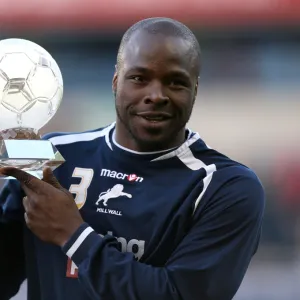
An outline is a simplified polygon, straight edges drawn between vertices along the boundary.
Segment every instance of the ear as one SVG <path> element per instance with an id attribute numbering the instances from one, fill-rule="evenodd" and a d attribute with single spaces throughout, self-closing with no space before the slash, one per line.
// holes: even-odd
<path id="1" fill-rule="evenodd" d="M 117 89 L 118 74 L 117 66 L 117 64 L 115 67 L 115 71 L 112 82 L 112 89 L 115 96 Z"/>
<path id="2" fill-rule="evenodd" d="M 196 99 L 198 91 L 198 88 L 200 76 L 197 78 L 197 79 L 194 91 L 194 101 Z"/>

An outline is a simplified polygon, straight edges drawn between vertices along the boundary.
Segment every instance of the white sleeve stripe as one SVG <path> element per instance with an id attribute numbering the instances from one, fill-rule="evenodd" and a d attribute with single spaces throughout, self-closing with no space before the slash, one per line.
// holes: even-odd
<path id="1" fill-rule="evenodd" d="M 52 142 L 52 144 L 56 146 L 60 145 L 71 144 L 77 142 L 79 142 L 90 141 L 100 137 L 106 136 L 109 134 L 110 130 L 114 128 L 115 126 L 115 122 L 110 125 L 99 131 L 70 134 L 63 135 L 59 136 L 55 136 L 48 139 L 48 140 Z M 110 144 L 108 146 L 111 148 Z"/>
<path id="2" fill-rule="evenodd" d="M 77 239 L 67 252 L 66 254 L 69 258 L 73 258 L 72 257 L 77 250 L 87 237 L 90 233 L 94 231 L 91 227 L 87 227 L 79 236 Z"/>
<path id="3" fill-rule="evenodd" d="M 208 187 L 211 182 L 213 174 L 216 170 L 216 166 L 213 164 L 211 165 L 210 165 L 205 168 L 207 173 L 207 175 L 203 180 L 203 189 L 202 191 L 196 200 L 194 207 L 193 215 L 194 215 L 197 208 L 205 193 L 208 188 Z"/>
<path id="4" fill-rule="evenodd" d="M 198 170 L 202 168 L 206 168 L 207 166 L 201 160 L 196 158 L 193 154 L 190 148 L 187 148 L 186 151 L 182 152 L 179 155 L 178 153 L 178 158 L 189 168 L 194 171 Z"/>

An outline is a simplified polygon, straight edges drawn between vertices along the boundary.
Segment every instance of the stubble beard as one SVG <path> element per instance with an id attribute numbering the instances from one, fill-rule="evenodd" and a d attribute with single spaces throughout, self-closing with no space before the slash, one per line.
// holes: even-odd
<path id="1" fill-rule="evenodd" d="M 115 107 L 117 119 L 118 119 L 128 133 L 129 137 L 130 138 L 136 142 L 140 147 L 146 151 L 152 151 L 165 150 L 163 149 L 159 149 L 161 148 L 163 144 L 168 144 L 172 143 L 172 139 L 176 139 L 176 134 L 186 128 L 187 124 L 190 120 L 194 105 L 195 101 L 193 103 L 191 108 L 189 112 L 188 118 L 179 126 L 173 131 L 169 135 L 170 138 L 163 141 L 155 141 L 151 140 L 147 141 L 143 139 L 138 137 L 139 136 L 133 132 L 135 131 L 131 128 L 130 124 L 123 119 L 118 106 L 116 103 L 117 92 L 114 93 L 115 103 Z"/>

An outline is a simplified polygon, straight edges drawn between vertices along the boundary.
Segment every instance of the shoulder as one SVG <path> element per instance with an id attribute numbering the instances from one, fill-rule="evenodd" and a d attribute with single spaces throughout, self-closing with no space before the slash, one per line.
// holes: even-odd
<path id="1" fill-rule="evenodd" d="M 190 150 L 191 148 L 191 153 L 194 157 L 202 162 L 203 166 L 209 167 L 210 166 L 214 166 L 213 170 L 219 174 L 225 180 L 231 180 L 236 177 L 243 177 L 249 181 L 253 181 L 258 183 L 261 185 L 260 181 L 256 173 L 251 168 L 246 165 L 211 147 L 200 137 L 198 133 L 194 133 L 194 135 L 191 141 Z"/>
<path id="2" fill-rule="evenodd" d="M 193 217 L 194 222 L 207 222 L 220 225 L 221 227 L 234 225 L 237 228 L 241 226 L 256 228 L 260 228 L 261 226 L 265 209 L 265 193 L 264 188 L 260 180 L 253 170 L 241 165 L 234 165 L 219 169 L 218 169 L 212 174 L 211 179 L 204 188 L 204 193 L 198 197 L 195 203 Z M 235 230 L 233 226 L 231 230 Z"/>
<path id="3" fill-rule="evenodd" d="M 211 176 L 211 181 L 207 189 L 205 196 L 214 202 L 218 202 L 225 208 L 230 207 L 236 204 L 253 209 L 257 209 L 259 210 L 263 208 L 265 201 L 265 193 L 263 185 L 256 173 L 251 169 L 245 166 L 237 164 L 217 169 Z"/>
<path id="4" fill-rule="evenodd" d="M 265 202 L 265 193 L 263 185 L 260 179 L 253 169 L 233 159 L 209 146 L 200 138 L 190 147 L 194 156 L 202 162 L 207 172 L 207 176 L 204 180 L 204 191 L 200 199 L 203 205 L 211 208 L 213 207 L 220 211 L 223 211 L 228 208 L 235 209 L 239 212 L 243 211 L 244 215 L 260 215 L 264 208 Z"/>
<path id="5" fill-rule="evenodd" d="M 111 130 L 114 126 L 114 123 L 107 126 L 91 130 L 80 132 L 53 132 L 43 135 L 42 139 L 51 141 L 52 144 L 56 146 L 67 145 L 71 145 L 76 143 L 85 142 L 92 142 L 98 139 L 106 136 Z"/>

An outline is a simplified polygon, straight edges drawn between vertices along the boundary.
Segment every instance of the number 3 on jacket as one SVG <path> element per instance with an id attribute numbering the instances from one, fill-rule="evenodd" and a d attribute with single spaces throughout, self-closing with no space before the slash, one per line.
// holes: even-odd
<path id="1" fill-rule="evenodd" d="M 78 168 L 76 167 L 73 172 L 72 177 L 82 178 L 81 179 L 79 184 L 72 184 L 69 189 L 69 191 L 73 194 L 75 194 L 75 202 L 79 210 L 80 209 L 81 209 L 85 203 L 87 198 L 87 190 L 90 185 L 94 175 L 94 173 L 93 169 L 82 168 Z"/>

